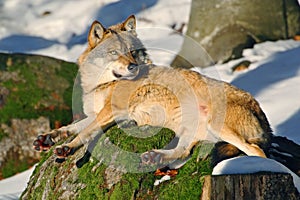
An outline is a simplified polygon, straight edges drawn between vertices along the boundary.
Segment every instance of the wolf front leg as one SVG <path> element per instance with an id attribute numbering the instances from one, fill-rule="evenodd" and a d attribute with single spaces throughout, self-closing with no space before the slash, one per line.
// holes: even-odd
<path id="1" fill-rule="evenodd" d="M 110 103 L 106 103 L 102 110 L 99 112 L 95 120 L 94 120 L 84 129 L 69 143 L 59 146 L 57 146 L 54 152 L 59 158 L 63 158 L 68 156 L 73 148 L 74 149 L 88 142 L 97 135 L 100 134 L 115 123 L 114 118 L 112 111 L 111 105 Z"/>
<path id="2" fill-rule="evenodd" d="M 46 151 L 50 149 L 55 143 L 71 135 L 76 134 L 77 134 L 91 123 L 95 118 L 95 116 L 90 116 L 86 118 L 79 121 L 75 123 L 73 123 L 67 126 L 64 126 L 58 129 L 55 129 L 49 132 L 44 134 L 38 135 L 37 139 L 33 142 L 33 146 L 35 150 L 40 151 Z"/>

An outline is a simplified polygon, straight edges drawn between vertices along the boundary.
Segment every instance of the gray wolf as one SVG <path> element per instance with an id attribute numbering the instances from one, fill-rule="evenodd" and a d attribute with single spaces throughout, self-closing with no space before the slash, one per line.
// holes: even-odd
<path id="1" fill-rule="evenodd" d="M 73 134 L 78 134 L 71 142 L 56 147 L 55 152 L 58 157 L 67 157 L 72 150 L 88 142 L 97 134 L 104 131 L 118 121 L 127 120 L 133 120 L 139 125 L 145 125 L 162 126 L 173 130 L 178 140 L 176 147 L 171 149 L 154 149 L 142 154 L 141 162 L 147 164 L 155 164 L 168 163 L 178 159 L 183 159 L 189 156 L 192 148 L 201 140 L 213 140 L 224 141 L 219 146 L 216 152 L 224 157 L 235 155 L 240 151 L 248 155 L 264 157 L 269 156 L 273 135 L 268 121 L 258 102 L 248 93 L 223 81 L 216 80 L 186 69 L 176 69 L 152 64 L 141 41 L 137 37 L 136 30 L 136 21 L 134 16 L 131 16 L 122 23 L 105 29 L 97 20 L 92 24 L 88 37 L 88 47 L 79 59 L 81 81 L 83 92 L 84 111 L 87 116 L 86 119 L 39 136 L 34 143 L 35 150 L 48 150 L 59 138 Z"/>

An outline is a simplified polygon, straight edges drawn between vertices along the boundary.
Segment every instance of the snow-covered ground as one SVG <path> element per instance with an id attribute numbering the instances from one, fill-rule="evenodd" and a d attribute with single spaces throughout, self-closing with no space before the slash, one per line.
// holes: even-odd
<path id="1" fill-rule="evenodd" d="M 136 14 L 139 36 L 148 48 L 151 57 L 157 64 L 168 64 L 179 50 L 184 37 L 174 34 L 170 27 L 174 25 L 178 28 L 183 24 L 188 22 L 191 0 L 113 0 L 63 0 L 11 0 L 7 1 L 0 1 L 0 52 L 17 52 L 46 55 L 74 62 L 85 48 L 87 34 L 90 24 L 96 19 L 106 26 L 122 21 L 131 14 Z M 229 82 L 252 93 L 257 98 L 268 117 L 275 134 L 286 136 L 290 139 L 300 144 L 300 137 L 298 133 L 300 129 L 300 52 L 300 43 L 292 40 L 285 41 L 267 42 L 253 46 L 255 48 L 244 50 L 243 58 L 224 64 L 220 64 L 198 71 Z M 17 199 L 21 192 L 26 187 L 26 183 L 33 169 L 0 182 L 0 199 Z M 221 168 L 228 169 L 224 166 L 230 166 L 233 171 L 242 173 L 260 170 L 256 165 L 246 165 L 255 167 L 251 169 L 243 167 L 244 160 L 255 163 L 261 162 L 261 158 L 252 158 L 239 161 L 240 165 L 229 165 L 237 160 L 230 161 Z M 243 60 L 252 61 L 249 69 L 239 72 L 232 72 L 231 67 Z M 264 169 L 273 169 L 274 161 L 264 160 Z M 224 170 L 225 174 L 229 172 Z"/>
<path id="2" fill-rule="evenodd" d="M 189 12 L 191 0 L 160 0 L 142 0 L 138 1 L 134 0 L 91 0 L 87 1 L 81 0 L 66 0 L 62 1 L 58 0 L 28 0 L 24 1 L 20 0 L 10 0 L 8 1 L 0 1 L 0 50 L 7 52 L 22 52 L 38 54 L 50 56 L 70 61 L 76 61 L 79 56 L 86 47 L 87 35 L 90 26 L 94 20 L 98 20 L 105 26 L 107 26 L 118 23 L 126 19 L 130 14 L 137 14 L 138 20 L 138 26 L 143 33 L 139 36 L 147 42 L 147 38 L 151 40 L 159 36 L 166 35 L 171 32 L 170 27 L 175 24 L 179 27 L 183 23 L 187 23 L 189 16 Z M 156 27 L 156 31 L 153 31 L 152 27 Z"/>
<path id="3" fill-rule="evenodd" d="M 0 200 L 9 199 L 17 199 L 25 188 L 33 171 L 35 167 L 33 167 L 28 170 L 9 178 L 0 181 Z"/>

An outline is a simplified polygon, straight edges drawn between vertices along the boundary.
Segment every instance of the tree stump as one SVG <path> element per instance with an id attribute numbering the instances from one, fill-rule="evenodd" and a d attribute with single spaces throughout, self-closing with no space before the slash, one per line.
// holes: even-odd
<path id="1" fill-rule="evenodd" d="M 295 187 L 292 178 L 291 174 L 281 173 L 258 173 L 256 174 L 243 174 L 229 175 L 207 176 L 205 178 L 201 200 L 227 200 L 231 199 L 246 200 L 277 200 L 281 199 L 290 200 L 299 200 L 300 196 L 298 191 Z"/>

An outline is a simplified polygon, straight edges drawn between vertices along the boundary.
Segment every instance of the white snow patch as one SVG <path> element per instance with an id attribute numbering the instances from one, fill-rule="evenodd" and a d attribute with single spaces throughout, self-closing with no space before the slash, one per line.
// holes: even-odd
<path id="1" fill-rule="evenodd" d="M 30 176 L 35 168 L 35 167 L 36 166 L 32 167 L 28 170 L 21 173 L 17 174 L 14 176 L 0 181 L 0 200 L 9 199 L 18 199 L 21 194 L 26 187 L 29 180 Z"/>
<path id="2" fill-rule="evenodd" d="M 155 180 L 154 185 L 155 186 L 157 186 L 163 182 L 170 180 L 172 178 L 168 175 L 166 175 L 161 178 L 162 179 Z"/>

